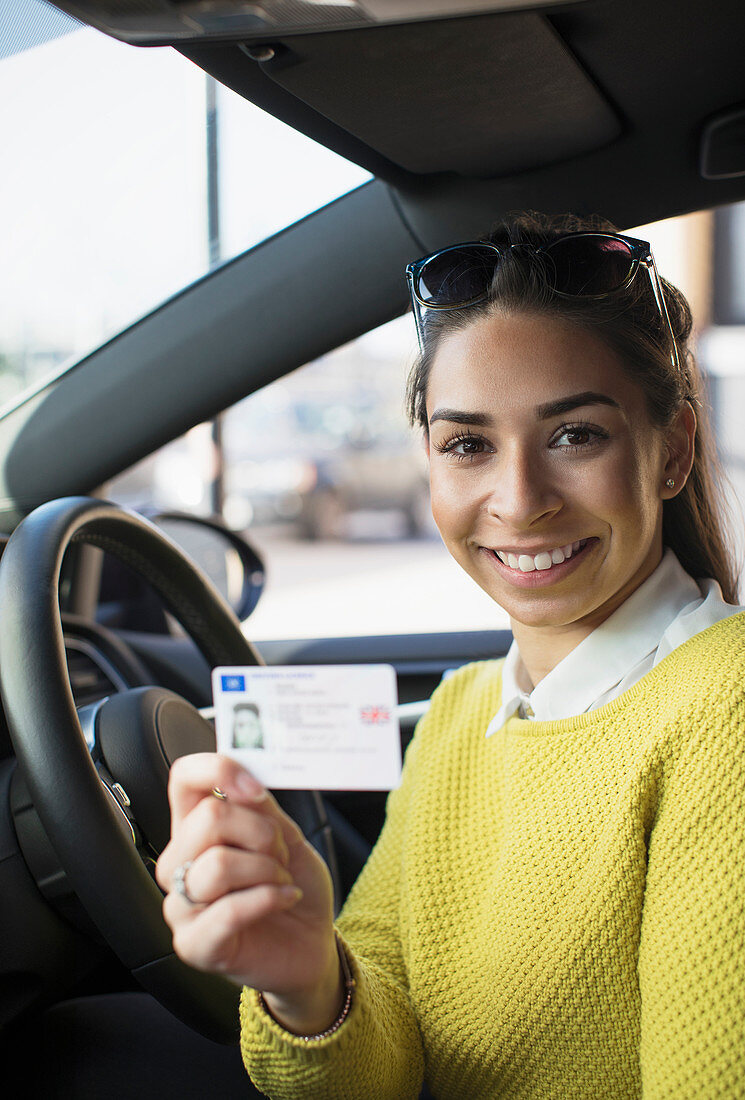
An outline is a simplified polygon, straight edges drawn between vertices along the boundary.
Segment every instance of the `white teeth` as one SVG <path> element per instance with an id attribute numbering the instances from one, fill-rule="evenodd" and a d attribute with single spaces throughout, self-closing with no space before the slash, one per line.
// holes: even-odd
<path id="1" fill-rule="evenodd" d="M 583 541 L 579 540 L 565 546 L 556 548 L 550 551 L 541 552 L 534 556 L 523 554 L 517 555 L 504 551 L 493 551 L 499 560 L 513 569 L 523 572 L 544 571 L 567 560 L 580 549 Z"/>

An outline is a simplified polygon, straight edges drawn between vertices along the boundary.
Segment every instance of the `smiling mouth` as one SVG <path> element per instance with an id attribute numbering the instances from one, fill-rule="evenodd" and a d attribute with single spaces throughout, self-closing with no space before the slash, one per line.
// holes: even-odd
<path id="1" fill-rule="evenodd" d="M 518 573 L 528 573 L 536 571 L 548 571 L 555 566 L 562 564 L 584 549 L 590 539 L 583 539 L 532 555 L 523 553 L 517 554 L 503 550 L 492 549 L 492 553 L 504 566 Z"/>

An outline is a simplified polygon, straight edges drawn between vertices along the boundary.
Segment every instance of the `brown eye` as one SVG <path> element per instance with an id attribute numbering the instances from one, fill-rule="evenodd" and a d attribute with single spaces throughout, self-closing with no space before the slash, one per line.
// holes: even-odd
<path id="1" fill-rule="evenodd" d="M 456 443 L 452 449 L 463 454 L 474 454 L 479 453 L 483 449 L 483 445 L 481 441 L 477 439 L 469 438 Z"/>
<path id="2" fill-rule="evenodd" d="M 565 425 L 557 431 L 550 446 L 557 448 L 569 450 L 582 448 L 594 445 L 608 438 L 608 433 L 601 428 L 589 425 L 579 424 L 575 425 Z"/>
<path id="3" fill-rule="evenodd" d="M 462 460 L 478 457 L 492 449 L 487 440 L 469 432 L 455 435 L 434 446 L 436 451 L 444 456 Z"/>

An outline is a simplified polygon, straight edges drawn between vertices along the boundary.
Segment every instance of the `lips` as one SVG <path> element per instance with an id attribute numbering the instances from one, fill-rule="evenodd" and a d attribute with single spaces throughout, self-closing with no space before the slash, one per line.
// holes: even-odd
<path id="1" fill-rule="evenodd" d="M 493 552 L 502 564 L 517 572 L 526 573 L 537 571 L 545 571 L 568 560 L 586 546 L 588 539 L 574 541 L 573 543 L 545 550 L 533 555 L 525 553 L 515 553 L 497 548 Z"/>

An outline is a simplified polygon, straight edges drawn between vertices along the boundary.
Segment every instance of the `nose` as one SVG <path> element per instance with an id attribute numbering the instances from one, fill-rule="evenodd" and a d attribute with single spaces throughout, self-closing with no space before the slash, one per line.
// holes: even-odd
<path id="1" fill-rule="evenodd" d="M 493 479 L 485 503 L 488 514 L 514 530 L 525 530 L 556 514 L 563 505 L 563 498 L 548 469 L 532 454 L 511 452 L 492 472 Z"/>

